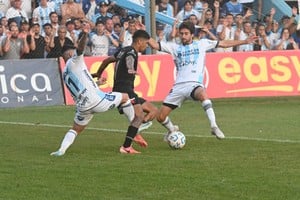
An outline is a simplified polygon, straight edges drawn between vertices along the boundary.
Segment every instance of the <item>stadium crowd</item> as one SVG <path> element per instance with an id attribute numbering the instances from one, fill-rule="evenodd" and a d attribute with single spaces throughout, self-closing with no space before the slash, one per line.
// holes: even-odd
<path id="1" fill-rule="evenodd" d="M 13 0 L 0 0 L 0 59 L 56 58 L 61 56 L 61 51 L 65 45 L 76 45 L 84 23 L 89 23 L 91 28 L 85 50 L 85 56 L 105 56 L 113 55 L 119 48 L 131 45 L 133 33 L 139 29 L 145 29 L 144 18 L 130 11 L 125 10 L 108 0 L 41 0 L 37 1 Z M 156 0 L 156 10 L 177 19 L 173 26 L 156 22 L 156 40 L 160 40 L 180 42 L 178 34 L 178 23 L 189 19 L 197 27 L 194 34 L 195 41 L 204 38 L 214 40 L 242 40 L 253 35 L 259 36 L 257 43 L 242 45 L 235 48 L 218 48 L 211 50 L 216 52 L 277 50 L 300 49 L 300 27 L 297 27 L 296 16 L 298 12 L 296 7 L 292 7 L 292 12 L 285 15 L 278 22 L 274 18 L 277 9 L 271 7 L 269 13 L 262 13 L 262 0 L 217 0 L 213 1 L 203 0 Z M 130 0 L 140 4 L 144 4 L 144 0 Z"/>

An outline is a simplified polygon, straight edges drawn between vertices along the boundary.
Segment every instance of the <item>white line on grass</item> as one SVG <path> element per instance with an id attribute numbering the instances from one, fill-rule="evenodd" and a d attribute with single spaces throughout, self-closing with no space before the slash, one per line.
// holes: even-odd
<path id="1" fill-rule="evenodd" d="M 4 121 L 0 121 L 0 124 L 5 124 L 29 126 L 33 126 L 50 127 L 65 128 L 69 128 L 71 127 L 66 125 L 50 124 L 39 123 L 19 122 L 14 122 Z M 255 138 L 245 137 L 226 137 L 226 139 L 248 140 L 257 141 L 273 142 L 284 143 L 300 143 L 300 141 L 296 140 L 291 140 L 271 139 Z M 127 132 L 125 130 L 115 129 L 96 128 L 94 127 L 88 127 L 85 129 L 90 130 L 94 130 L 110 132 L 117 133 L 123 133 Z M 202 138 L 215 137 L 213 136 L 193 135 L 192 135 L 185 135 L 188 137 L 197 137 Z M 162 135 L 162 133 L 155 132 L 151 132 L 145 131 L 145 133 L 149 134 L 158 135 Z"/>

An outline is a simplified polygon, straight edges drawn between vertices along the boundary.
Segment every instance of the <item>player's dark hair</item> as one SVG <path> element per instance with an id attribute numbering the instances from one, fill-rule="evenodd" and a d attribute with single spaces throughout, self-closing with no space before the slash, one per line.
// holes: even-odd
<path id="1" fill-rule="evenodd" d="M 185 21 L 181 23 L 179 27 L 179 31 L 182 29 L 188 29 L 192 35 L 193 34 L 195 33 L 195 27 L 193 23 L 189 21 Z"/>
<path id="2" fill-rule="evenodd" d="M 150 36 L 146 31 L 142 30 L 139 30 L 135 31 L 135 32 L 132 37 L 133 41 L 134 42 L 138 41 L 137 40 L 142 38 L 143 39 L 149 40 L 150 38 Z"/>

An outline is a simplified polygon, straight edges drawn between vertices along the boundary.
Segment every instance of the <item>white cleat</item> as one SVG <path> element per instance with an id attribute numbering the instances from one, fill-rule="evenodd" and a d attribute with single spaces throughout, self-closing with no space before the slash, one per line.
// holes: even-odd
<path id="1" fill-rule="evenodd" d="M 168 142 L 168 137 L 170 133 L 177 131 L 179 131 L 179 127 L 176 125 L 174 125 L 174 130 L 173 131 L 169 131 L 164 135 L 163 140 L 164 142 Z"/>
<path id="2" fill-rule="evenodd" d="M 211 130 L 211 134 L 216 136 L 217 139 L 224 139 L 225 137 L 222 131 L 217 127 L 212 127 Z"/>
<path id="3" fill-rule="evenodd" d="M 59 157 L 64 155 L 66 153 L 62 151 L 57 150 L 59 151 L 53 152 L 49 155 Z"/>
<path id="4" fill-rule="evenodd" d="M 142 123 L 139 128 L 138 130 L 138 134 L 139 133 L 147 129 L 152 126 L 153 122 L 152 124 L 152 121 L 147 121 L 149 122 Z"/>

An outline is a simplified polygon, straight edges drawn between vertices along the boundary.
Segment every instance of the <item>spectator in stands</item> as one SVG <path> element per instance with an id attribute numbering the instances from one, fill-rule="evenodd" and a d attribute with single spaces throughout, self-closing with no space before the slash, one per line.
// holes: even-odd
<path id="1" fill-rule="evenodd" d="M 43 25 L 43 31 L 44 35 L 43 35 L 45 42 L 45 48 L 44 55 L 45 55 L 44 57 L 46 58 L 49 51 L 50 51 L 49 47 L 51 40 L 53 40 L 55 36 L 55 32 L 51 24 L 49 23 L 47 23 Z"/>
<path id="2" fill-rule="evenodd" d="M 21 21 L 21 22 L 19 30 L 19 35 L 22 34 L 29 35 L 30 33 L 30 27 L 29 22 L 24 19 Z"/>
<path id="3" fill-rule="evenodd" d="M 213 21 L 211 19 L 207 19 L 209 20 L 206 20 L 203 26 L 202 31 L 205 33 L 203 37 L 204 38 L 212 40 L 216 40 L 218 39 L 216 35 L 216 30 L 213 26 Z M 210 50 L 213 51 L 214 51 L 214 49 Z"/>
<path id="4" fill-rule="evenodd" d="M 0 12 L 4 13 L 3 14 L 2 18 L 4 15 L 5 17 L 5 15 L 7 11 L 11 6 L 11 0 L 1 0 L 0 3 Z"/>
<path id="5" fill-rule="evenodd" d="M 132 43 L 132 37 L 134 33 L 137 29 L 136 26 L 136 22 L 138 22 L 134 19 L 132 19 L 128 21 L 126 20 L 123 24 L 123 29 L 120 34 L 119 40 L 121 43 L 122 47 L 130 46 Z"/>
<path id="6" fill-rule="evenodd" d="M 291 17 L 290 17 L 286 15 L 282 16 L 281 21 L 281 25 L 282 23 L 281 27 L 284 28 L 290 28 L 295 21 L 296 16 L 298 13 L 298 11 L 296 7 L 293 7 L 292 9 L 292 13 Z"/>
<path id="7" fill-rule="evenodd" d="M 160 12 L 170 17 L 174 17 L 174 10 L 173 6 L 169 3 L 169 0 L 160 0 L 159 4 L 157 5 L 156 6 L 156 11 Z M 164 27 L 164 33 L 165 35 L 169 35 L 172 30 L 172 25 L 166 24 Z"/>
<path id="8" fill-rule="evenodd" d="M 80 4 L 74 2 L 74 0 L 68 0 L 63 4 L 61 6 L 62 17 L 61 24 L 65 25 L 66 21 L 69 19 L 76 18 L 80 18 L 78 19 L 83 20 L 85 19 L 85 15 Z"/>
<path id="9" fill-rule="evenodd" d="M 196 10 L 202 15 L 203 9 L 203 5 L 204 7 L 206 6 L 202 4 L 207 4 L 206 7 L 208 7 L 209 6 L 207 2 L 202 0 L 194 0 L 194 4 L 193 2 L 194 6 L 192 7 Z"/>
<path id="10" fill-rule="evenodd" d="M 193 2 L 191 0 L 187 0 L 184 4 L 184 8 L 180 11 L 179 12 L 176 16 L 176 19 L 180 21 L 182 21 L 186 19 L 192 14 L 196 15 L 198 20 L 200 20 L 201 16 L 201 14 L 197 11 L 194 9 L 193 8 Z"/>
<path id="11" fill-rule="evenodd" d="M 21 0 L 22 4 L 21 2 L 21 9 L 25 12 L 27 17 L 28 17 L 28 21 L 31 22 L 32 14 L 34 8 L 36 8 L 36 3 L 34 1 L 30 0 Z"/>
<path id="12" fill-rule="evenodd" d="M 174 7 L 175 14 L 173 15 L 176 16 L 184 7 L 184 3 L 185 5 L 186 0 L 178 0 L 174 2 L 177 2 L 175 6 Z"/>
<path id="13" fill-rule="evenodd" d="M 52 27 L 55 34 L 54 36 L 58 36 L 59 20 L 59 15 L 55 12 L 51 12 L 49 16 L 50 16 L 50 23 Z"/>
<path id="14" fill-rule="evenodd" d="M 120 34 L 122 30 L 122 26 L 121 23 L 115 23 L 114 26 L 114 34 L 118 36 L 119 39 L 120 35 Z"/>
<path id="15" fill-rule="evenodd" d="M 188 20 L 194 24 L 194 26 L 197 26 L 199 21 L 198 20 L 197 16 L 195 14 L 191 14 L 188 18 Z M 198 35 L 199 29 L 195 28 L 195 31 L 194 36 Z"/>
<path id="16" fill-rule="evenodd" d="M 28 44 L 26 40 L 26 36 L 25 34 L 19 35 L 19 29 L 16 25 L 12 25 L 9 29 L 9 32 L 6 33 L 6 37 L 2 40 L 2 44 L 1 44 L 3 52 L 3 59 L 19 59 L 24 55 L 22 54 L 27 53 L 29 52 L 29 48 Z"/>
<path id="17" fill-rule="evenodd" d="M 169 2 L 169 0 L 160 0 L 160 2 L 157 6 L 156 4 L 156 11 L 160 12 L 168 16 L 173 17 L 174 15 L 174 11 L 173 7 Z"/>
<path id="18" fill-rule="evenodd" d="M 216 31 L 217 32 L 217 36 L 219 40 L 234 40 L 235 32 L 235 30 L 233 26 L 234 19 L 232 14 L 230 13 L 228 13 L 224 19 L 222 24 L 219 24 Z M 216 52 L 231 52 L 233 51 L 233 47 L 225 48 L 218 47 L 216 50 Z"/>
<path id="19" fill-rule="evenodd" d="M 83 0 L 82 3 L 82 8 L 85 15 L 88 20 L 92 21 L 93 17 L 97 11 L 97 5 L 99 5 L 99 3 L 103 0 Z"/>
<path id="20" fill-rule="evenodd" d="M 229 1 L 223 5 L 222 10 L 222 12 L 221 12 L 223 16 L 225 16 L 230 13 L 231 14 L 234 16 L 238 14 L 242 14 L 243 16 L 243 5 L 236 0 L 231 0 Z"/>
<path id="21" fill-rule="evenodd" d="M 61 21 L 62 16 L 61 7 L 61 6 L 64 2 L 64 0 L 49 0 L 48 4 L 49 4 L 50 7 L 52 7 L 58 16 Z"/>
<path id="22" fill-rule="evenodd" d="M 21 5 L 22 1 L 20 0 L 13 0 L 11 1 L 12 7 L 9 8 L 6 13 L 6 18 L 9 20 L 14 20 L 17 24 L 19 28 L 21 23 L 22 19 L 26 19 L 24 20 L 29 21 L 28 17 L 25 11 L 23 9 L 22 11 Z"/>
<path id="23" fill-rule="evenodd" d="M 5 30 L 3 30 L 5 34 L 6 30 L 8 30 L 9 26 L 8 28 L 8 21 L 6 17 L 7 16 L 2 16 L 4 17 L 1 17 L 0 21 L 0 25 L 2 25 L 2 28 Z"/>
<path id="24" fill-rule="evenodd" d="M 74 26 L 75 34 L 78 36 L 77 39 L 82 31 L 82 21 L 80 19 L 76 18 L 74 20 Z"/>
<path id="25" fill-rule="evenodd" d="M 207 4 L 203 4 L 203 15 L 202 13 L 201 18 L 199 24 L 201 26 L 203 26 L 205 21 L 209 20 L 209 21 L 213 22 L 213 28 L 216 29 L 218 25 L 219 21 L 220 11 L 220 2 L 217 0 L 215 0 L 213 5 L 214 7 L 214 13 L 208 6 L 207 8 Z"/>
<path id="26" fill-rule="evenodd" d="M 45 41 L 44 37 L 41 35 L 40 34 L 40 24 L 38 23 L 33 23 L 31 27 L 31 34 L 27 36 L 27 41 L 30 50 L 28 54 L 24 54 L 24 57 L 22 57 L 28 59 L 39 58 L 44 58 L 45 44 L 46 44 Z"/>
<path id="27" fill-rule="evenodd" d="M 159 22 L 156 22 L 156 41 L 160 42 L 161 41 L 165 41 L 166 43 L 167 39 L 167 35 L 165 34 L 164 33 L 164 27 L 165 25 Z"/>
<path id="28" fill-rule="evenodd" d="M 254 36 L 252 32 L 252 26 L 250 21 L 244 21 L 243 24 L 243 29 L 240 31 L 236 31 L 235 36 L 238 40 L 247 40 L 245 39 L 252 37 L 250 36 Z M 245 44 L 237 46 L 237 51 L 244 51 L 242 52 L 249 51 L 253 51 L 254 49 L 254 44 L 252 43 L 247 43 L 249 44 Z"/>
<path id="29" fill-rule="evenodd" d="M 77 36 L 75 29 L 75 24 L 74 19 L 68 19 L 66 22 L 66 26 L 67 32 L 66 37 L 70 39 L 76 47 L 76 45 L 79 34 Z"/>
<path id="30" fill-rule="evenodd" d="M 112 14 L 108 12 L 109 1 L 107 0 L 101 0 L 97 7 L 96 13 L 92 18 L 92 22 L 95 23 L 99 20 L 103 21 L 103 22 L 108 18 L 112 18 L 113 15 Z"/>
<path id="31" fill-rule="evenodd" d="M 265 50 L 270 50 L 271 47 L 270 43 L 270 39 L 267 35 L 266 33 L 266 29 L 265 24 L 261 23 L 257 26 L 257 34 L 259 37 L 258 43 L 259 47 L 260 48 L 256 50 L 267 51 Z"/>
<path id="32" fill-rule="evenodd" d="M 92 56 L 106 56 L 108 55 L 109 45 L 109 38 L 105 33 L 105 25 L 103 21 L 99 20 L 96 23 L 95 30 L 96 28 L 96 34 L 93 34 L 90 39 L 91 44 L 91 48 Z"/>
<path id="33" fill-rule="evenodd" d="M 281 38 L 277 41 L 276 46 L 276 50 L 288 50 L 299 49 L 298 45 L 290 34 L 288 28 L 284 28 L 282 29 Z"/>
<path id="34" fill-rule="evenodd" d="M 121 19 L 120 15 L 116 14 L 114 14 L 111 18 L 112 20 L 114 25 L 117 24 L 121 24 Z"/>
<path id="35" fill-rule="evenodd" d="M 40 0 L 40 5 L 36 8 L 33 10 L 32 17 L 32 22 L 35 23 L 39 23 L 41 28 L 44 24 L 49 23 L 50 23 L 50 13 L 53 12 L 54 12 L 54 8 L 52 7 L 48 4 L 48 0 Z M 43 31 L 41 30 L 40 30 L 41 32 Z"/>
<path id="36" fill-rule="evenodd" d="M 57 58 L 63 55 L 61 53 L 63 47 L 66 46 L 70 45 L 74 46 L 73 42 L 68 38 L 66 37 L 67 31 L 66 26 L 62 25 L 61 24 L 58 30 L 58 36 L 54 37 L 54 39 L 50 41 L 49 45 L 47 48 L 49 52 L 48 53 L 47 58 Z"/>
<path id="37" fill-rule="evenodd" d="M 105 22 L 105 34 L 109 39 L 109 45 L 108 56 L 114 55 L 117 50 L 119 49 L 120 45 L 119 41 L 119 37 L 114 31 L 114 25 L 112 19 L 108 18 Z"/>
<path id="38" fill-rule="evenodd" d="M 273 20 L 272 24 L 272 28 L 269 34 L 270 42 L 271 46 L 270 48 L 271 50 L 275 50 L 277 45 L 277 42 L 280 38 L 281 34 L 281 30 L 282 30 L 279 25 L 279 23 L 275 20 Z"/>
<path id="39" fill-rule="evenodd" d="M 300 28 L 296 30 L 295 33 L 292 34 L 292 36 L 294 40 L 298 45 L 299 50 L 300 48 Z"/>

